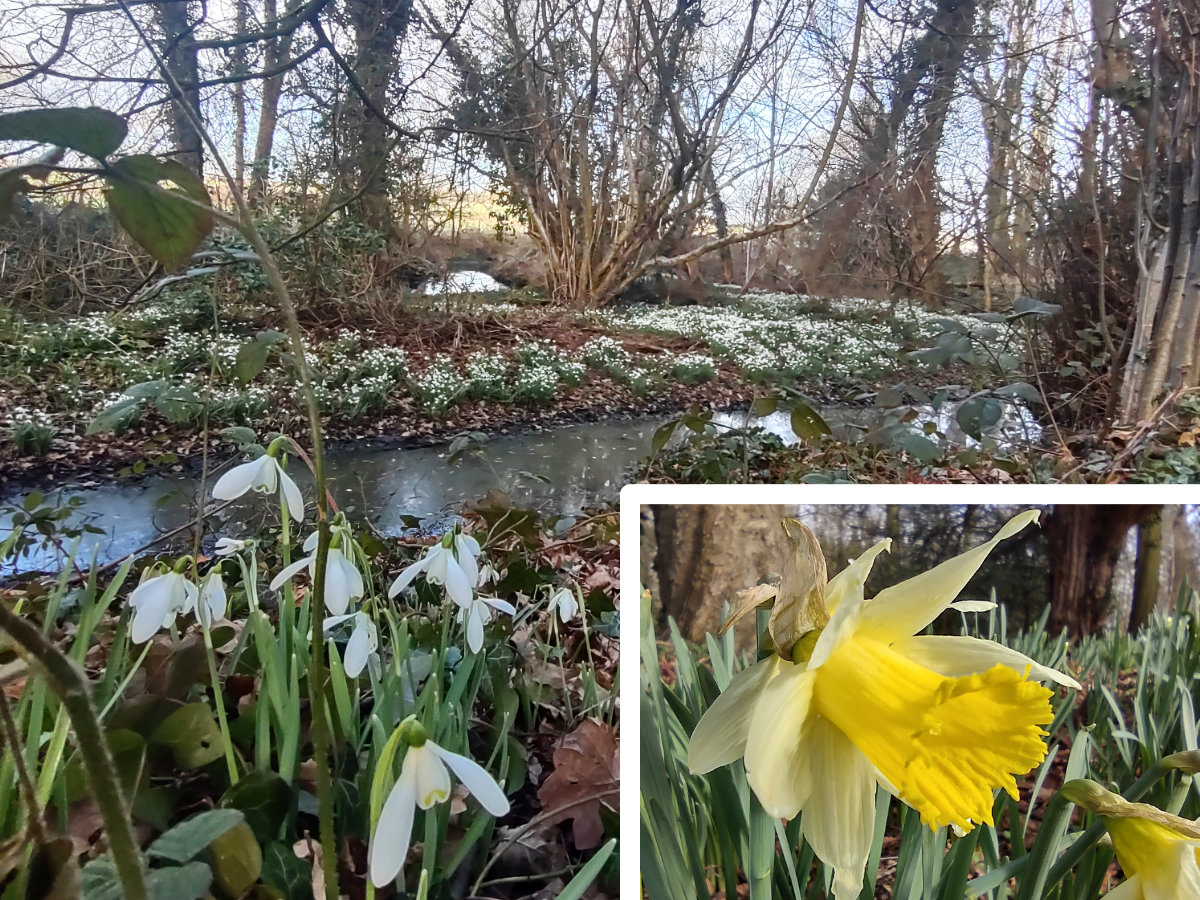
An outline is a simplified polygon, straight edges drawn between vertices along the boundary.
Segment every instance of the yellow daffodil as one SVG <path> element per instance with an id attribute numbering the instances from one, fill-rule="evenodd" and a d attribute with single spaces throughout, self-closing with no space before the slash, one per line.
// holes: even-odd
<path id="1" fill-rule="evenodd" d="M 1069 800 L 1100 815 L 1109 833 L 1118 860 L 1127 877 L 1124 882 L 1103 896 L 1114 900 L 1191 900 L 1200 896 L 1200 823 L 1172 815 L 1147 804 L 1130 802 L 1089 780 L 1081 779 L 1064 784 L 1062 792 Z"/>
<path id="2" fill-rule="evenodd" d="M 1041 725 L 1052 721 L 1051 692 L 1031 679 L 1078 687 L 1074 680 L 994 642 L 968 637 L 918 634 L 952 603 L 995 545 L 1037 519 L 1037 510 L 1013 517 L 990 541 L 866 600 L 862 590 L 876 555 L 891 547 L 889 539 L 876 544 L 827 583 L 818 546 L 800 523 L 787 519 L 784 528 L 795 549 L 778 589 L 754 589 L 744 610 L 775 596 L 771 622 L 777 653 L 738 674 L 697 725 L 689 746 L 689 766 L 700 774 L 743 757 L 749 783 L 765 810 L 774 817 L 793 818 L 803 809 L 802 831 L 815 853 L 835 870 L 835 894 L 840 900 L 859 894 L 872 839 L 877 782 L 915 808 L 930 827 L 953 825 L 968 830 L 980 822 L 992 823 L 993 790 L 1000 787 L 1017 796 L 1016 778 L 1041 762 L 1046 752 Z"/>

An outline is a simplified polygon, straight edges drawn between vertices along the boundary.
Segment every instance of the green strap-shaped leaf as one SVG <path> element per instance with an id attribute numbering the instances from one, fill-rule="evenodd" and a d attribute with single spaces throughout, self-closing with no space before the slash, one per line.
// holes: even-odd
<path id="1" fill-rule="evenodd" d="M 201 180 L 181 164 L 171 161 L 163 162 L 150 155 L 137 155 L 119 159 L 111 165 L 106 177 L 108 202 L 119 222 L 131 236 L 169 270 L 175 269 L 185 261 L 213 228 L 212 212 L 204 207 L 212 205 Z M 173 183 L 177 188 L 160 188 L 162 181 Z"/>
<path id="2" fill-rule="evenodd" d="M 70 148 L 103 161 L 122 144 L 127 132 L 127 125 L 122 117 L 109 111 L 95 107 L 77 108 L 26 110 L 0 116 L 0 140 L 24 140 Z"/>

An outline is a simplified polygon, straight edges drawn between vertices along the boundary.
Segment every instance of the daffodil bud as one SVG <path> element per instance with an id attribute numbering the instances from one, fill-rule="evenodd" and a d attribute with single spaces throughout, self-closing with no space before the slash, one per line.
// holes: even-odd
<path id="1" fill-rule="evenodd" d="M 1105 819 L 1111 834 L 1113 830 L 1113 820 L 1124 819 L 1138 819 L 1160 825 L 1190 839 L 1200 839 L 1200 823 L 1170 814 L 1149 804 L 1132 802 L 1088 779 L 1076 779 L 1065 784 L 1060 790 L 1064 797 L 1077 805 L 1089 810 Z"/>

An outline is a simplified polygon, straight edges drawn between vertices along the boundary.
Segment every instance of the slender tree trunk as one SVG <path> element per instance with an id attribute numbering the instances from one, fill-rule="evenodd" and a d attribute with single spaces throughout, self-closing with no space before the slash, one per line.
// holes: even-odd
<path id="1" fill-rule="evenodd" d="M 181 89 L 181 97 L 173 97 L 169 107 L 170 128 L 176 159 L 202 178 L 204 158 L 202 139 L 186 112 L 186 106 L 190 106 L 199 117 L 203 115 L 199 87 L 199 73 L 194 26 L 190 19 L 188 0 L 167 0 L 153 5 L 155 20 L 163 41 L 161 49 L 168 70 Z"/>
<path id="2" fill-rule="evenodd" d="M 274 140 L 278 122 L 279 106 L 284 84 L 285 73 L 281 72 L 265 78 L 262 85 L 261 108 L 257 127 L 248 198 L 251 204 L 257 206 L 265 196 L 269 180 Z M 289 32 L 266 41 L 262 63 L 264 72 L 272 72 L 290 63 L 294 32 Z M 279 18 L 276 0 L 264 0 L 264 26 L 269 29 L 277 24 Z M 285 7 L 285 15 L 294 12 L 301 0 L 289 0 Z"/>
<path id="3" fill-rule="evenodd" d="M 1134 635 L 1147 624 L 1152 613 L 1157 606 L 1159 597 L 1159 577 L 1163 546 L 1163 512 L 1159 509 L 1149 513 L 1138 526 L 1138 542 L 1135 575 L 1134 592 L 1128 629 L 1129 634 Z"/>

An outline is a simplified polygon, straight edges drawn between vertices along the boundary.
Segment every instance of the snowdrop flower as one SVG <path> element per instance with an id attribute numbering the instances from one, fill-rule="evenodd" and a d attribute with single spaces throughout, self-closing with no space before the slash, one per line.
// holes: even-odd
<path id="1" fill-rule="evenodd" d="M 219 569 L 213 568 L 201 583 L 198 594 L 198 598 L 194 598 L 190 603 L 194 603 L 194 609 L 198 619 L 206 629 L 214 622 L 224 618 L 227 607 L 227 598 L 225 589 Z M 193 612 L 193 606 L 189 604 L 184 608 L 183 612 Z"/>
<path id="2" fill-rule="evenodd" d="M 343 622 L 353 620 L 354 626 L 345 650 L 343 664 L 346 674 L 356 679 L 362 672 L 378 647 L 378 630 L 371 618 L 361 611 L 351 614 L 340 615 L 324 618 L 323 629 L 327 633 Z"/>
<path id="3" fill-rule="evenodd" d="M 136 644 L 144 643 L 162 628 L 169 627 L 179 613 L 194 607 L 198 594 L 198 588 L 183 575 L 175 572 L 169 572 L 146 579 L 130 594 L 129 603 L 134 612 L 131 628 L 131 639 Z"/>
<path id="4" fill-rule="evenodd" d="M 416 806 L 426 810 L 449 799 L 451 788 L 449 771 L 453 771 L 463 785 L 492 816 L 501 817 L 509 812 L 509 803 L 502 788 L 480 765 L 466 757 L 446 750 L 427 738 L 423 726 L 413 720 L 401 724 L 400 729 L 406 729 L 403 739 L 409 744 L 402 763 L 401 773 L 384 804 L 369 849 L 369 870 L 372 883 L 378 888 L 392 883 L 401 872 L 409 848 Z"/>
<path id="5" fill-rule="evenodd" d="M 459 609 L 458 620 L 461 624 L 466 619 L 467 627 L 467 640 L 469 649 L 474 653 L 478 653 L 483 646 L 484 627 L 494 616 L 493 610 L 503 612 L 511 616 L 515 614 L 515 609 L 511 604 L 497 598 L 485 597 L 476 597 L 471 602 L 470 607 Z"/>
<path id="6" fill-rule="evenodd" d="M 1077 779 L 1064 785 L 1060 791 L 1067 799 L 1099 815 L 1107 829 L 1126 880 L 1103 896 L 1123 900 L 1182 900 L 1200 896 L 1200 823 L 1170 814 L 1148 804 L 1130 802 L 1088 779 Z"/>
<path id="7" fill-rule="evenodd" d="M 568 588 L 563 588 L 551 597 L 547 608 L 552 616 L 556 610 L 563 624 L 573 620 L 578 612 L 579 605 L 573 592 Z"/>
<path id="8" fill-rule="evenodd" d="M 335 615 L 345 614 L 351 600 L 360 599 L 364 593 L 364 583 L 361 575 L 348 557 L 339 548 L 329 547 L 325 572 L 324 601 L 327 610 Z M 313 532 L 303 544 L 303 548 L 309 555 L 294 562 L 279 572 L 270 584 L 270 588 L 276 591 L 306 567 L 311 578 L 315 577 L 316 554 L 319 532 Z"/>
<path id="9" fill-rule="evenodd" d="M 227 556 L 235 554 L 251 544 L 251 540 L 241 540 L 223 537 L 217 540 L 215 546 L 215 553 L 219 556 Z"/>
<path id="10" fill-rule="evenodd" d="M 276 458 L 267 453 L 252 461 L 238 465 L 223 474 L 213 487 L 213 498 L 221 500 L 233 500 L 252 490 L 265 493 L 281 492 L 289 512 L 298 523 L 304 519 L 304 506 L 302 496 L 296 484 L 279 464 Z"/>
<path id="11" fill-rule="evenodd" d="M 828 582 L 817 539 L 796 520 L 784 520 L 794 554 L 786 559 L 769 627 L 778 652 L 739 673 L 704 715 L 691 735 L 688 760 L 691 771 L 699 775 L 743 757 L 750 786 L 770 816 L 792 819 L 803 809 L 803 836 L 821 860 L 835 869 L 834 894 L 840 900 L 859 895 L 872 842 L 877 783 L 920 812 L 921 820 L 932 827 L 955 825 L 969 831 L 977 823 L 991 824 L 995 788 L 1017 797 L 1015 774 L 1023 774 L 1045 759 L 1044 725 L 1052 720 L 1051 692 L 1031 678 L 1079 688 L 1076 681 L 998 643 L 970 637 L 919 634 L 955 599 L 995 545 L 1037 519 L 1037 510 L 1016 515 L 990 541 L 865 600 L 863 587 L 875 557 L 891 544 L 882 540 Z M 751 594 L 742 611 L 770 598 Z"/>
<path id="12" fill-rule="evenodd" d="M 488 584 L 499 580 L 499 574 L 489 562 L 480 567 L 476 583 L 476 588 L 483 588 Z"/>
<path id="13" fill-rule="evenodd" d="M 435 584 L 442 584 L 453 601 L 462 608 L 469 608 L 473 595 L 473 586 L 477 583 L 479 576 L 477 561 L 480 550 L 478 542 L 469 535 L 451 532 L 446 534 L 440 542 L 429 547 L 421 558 L 402 571 L 389 588 L 388 597 L 394 598 L 410 585 L 419 574 L 423 574 L 428 582 Z"/>

